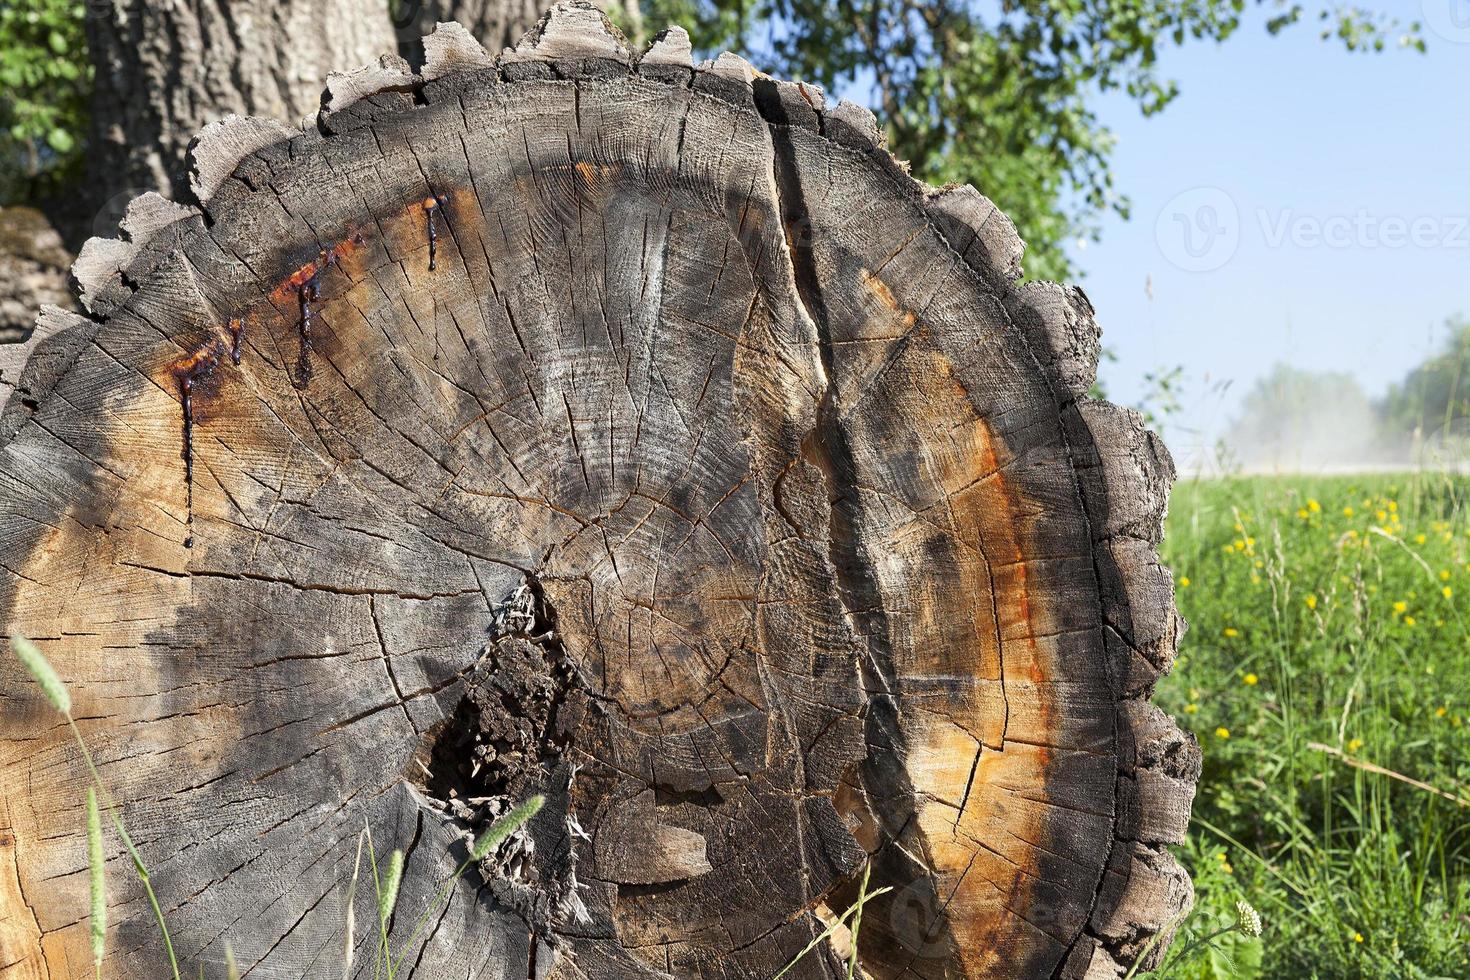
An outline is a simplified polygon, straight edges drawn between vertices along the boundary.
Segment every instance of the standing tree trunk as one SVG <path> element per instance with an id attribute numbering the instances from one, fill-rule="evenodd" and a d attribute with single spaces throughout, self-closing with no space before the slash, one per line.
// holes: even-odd
<path id="1" fill-rule="evenodd" d="M 248 121 L 209 129 L 193 151 L 200 214 L 147 197 L 128 213 L 128 241 L 94 245 L 79 272 L 91 318 L 49 312 L 30 344 L 0 358 L 0 613 L 8 633 L 34 636 L 72 685 L 75 713 L 147 859 L 189 975 L 231 943 L 248 977 L 338 976 L 359 831 L 408 854 L 402 896 L 389 928 L 406 977 L 769 979 L 853 904 L 866 866 L 883 894 L 865 905 L 856 946 L 867 977 L 1118 978 L 1190 901 L 1191 884 L 1165 848 L 1184 837 L 1198 749 L 1146 700 L 1178 636 L 1169 575 L 1155 555 L 1172 464 L 1135 414 L 1090 399 L 1098 332 L 1080 290 L 1019 281 L 1021 246 L 1009 222 L 971 188 L 924 188 L 883 150 L 870 113 L 755 74 L 734 55 L 691 69 L 687 36 L 671 30 L 635 60 L 590 5 L 566 3 L 497 62 L 451 25 L 430 38 L 421 75 L 379 66 L 333 80 L 318 126 L 269 145 Z M 83 775 L 59 722 L 15 662 L 0 663 L 0 978 L 88 973 Z M 112 850 L 110 977 L 159 977 L 164 961 L 141 895 Z M 529 827 L 481 861 L 438 908 L 429 899 L 488 821 L 534 792 L 548 801 Z M 853 934 L 839 927 L 787 975 L 836 980 Z M 370 887 L 357 887 L 355 976 L 371 976 L 376 916 Z"/>
<path id="2" fill-rule="evenodd" d="M 97 76 L 92 108 L 89 188 L 99 204 L 152 189 L 175 198 L 187 188 L 183 163 L 189 140 L 206 124 L 228 114 L 253 115 L 291 125 L 317 110 L 322 81 L 329 72 L 355 67 L 397 50 L 397 40 L 385 0 L 107 0 L 87 3 L 87 36 Z"/>

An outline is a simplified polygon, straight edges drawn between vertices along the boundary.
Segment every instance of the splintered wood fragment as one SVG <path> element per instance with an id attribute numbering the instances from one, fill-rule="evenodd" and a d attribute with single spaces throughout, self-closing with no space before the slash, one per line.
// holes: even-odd
<path id="1" fill-rule="evenodd" d="M 394 61 L 332 79 L 322 126 L 293 134 L 238 120 L 200 134 L 193 169 L 209 218 L 150 198 L 129 212 L 123 239 L 86 248 L 77 275 L 92 317 L 46 310 L 30 343 L 0 352 L 0 608 L 5 634 L 33 636 L 72 686 L 76 717 L 140 845 L 188 973 L 216 971 L 226 940 L 252 977 L 336 976 L 359 835 L 407 857 L 389 944 L 419 978 L 771 978 L 850 909 L 870 868 L 857 955 L 865 977 L 1110 979 L 1159 961 L 1192 887 L 1167 848 L 1184 838 L 1200 758 L 1195 743 L 1147 700 L 1181 632 L 1158 546 L 1173 463 L 1138 415 L 1088 398 L 1099 347 L 1091 305 L 1079 290 L 1020 279 L 1021 244 L 1008 220 L 974 190 L 921 187 L 884 151 L 872 114 L 726 56 L 691 69 L 687 36 L 671 28 L 636 63 L 597 7 L 566 3 L 492 72 L 458 29 L 441 26 L 421 77 Z M 85 922 L 85 777 L 55 716 L 15 661 L 0 657 L 0 789 L 0 977 L 92 975 Z M 153 978 L 169 971 L 147 919 L 125 917 L 103 975 Z M 440 909 L 430 899 L 488 827 L 534 793 L 547 801 L 531 823 L 484 852 Z M 849 934 L 837 929 L 790 969 L 792 978 L 846 978 Z M 135 881 L 109 876 L 116 909 L 147 908 Z M 356 932 L 356 976 L 374 959 L 375 930 Z M 355 889 L 355 921 L 375 921 L 371 893 Z"/>
<path id="2" fill-rule="evenodd" d="M 425 62 L 419 73 L 424 80 L 430 81 L 458 71 L 472 71 L 493 68 L 494 60 L 478 40 L 463 26 L 457 23 L 438 23 L 432 32 L 423 38 Z"/>
<path id="3" fill-rule="evenodd" d="M 252 153 L 291 137 L 293 132 L 274 119 L 231 115 L 207 125 L 190 142 L 188 153 L 190 187 L 199 202 L 207 202 L 231 175 L 240 161 Z"/>
<path id="4" fill-rule="evenodd" d="M 671 26 L 657 35 L 646 52 L 639 59 L 640 66 L 656 65 L 688 68 L 692 68 L 692 47 L 688 33 L 681 27 Z"/>
<path id="5" fill-rule="evenodd" d="M 501 63 L 507 64 L 530 60 L 550 61 L 564 59 L 604 58 L 624 62 L 631 60 L 626 41 L 596 4 L 582 0 L 578 2 L 558 3 L 514 48 L 502 54 Z"/>

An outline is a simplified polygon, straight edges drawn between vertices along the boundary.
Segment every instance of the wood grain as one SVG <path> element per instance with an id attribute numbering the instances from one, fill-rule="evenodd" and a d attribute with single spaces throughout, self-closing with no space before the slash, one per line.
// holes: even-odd
<path id="1" fill-rule="evenodd" d="M 49 322 L 30 349 L 0 357 L 0 606 L 8 634 L 33 636 L 71 683 L 79 720 L 151 866 L 183 959 L 217 968 L 226 939 L 254 978 L 340 972 L 347 883 L 362 824 L 409 854 L 394 938 L 400 944 L 473 833 L 530 792 L 548 796 L 540 816 L 463 880 L 408 958 L 412 977 L 771 977 L 852 902 L 865 861 L 891 890 L 866 908 L 858 948 L 869 977 L 1119 977 L 1192 894 L 1166 846 L 1182 839 L 1199 764 L 1197 747 L 1146 700 L 1179 635 L 1170 577 L 1155 555 L 1173 464 L 1136 415 L 1090 398 L 1098 330 L 1080 289 L 1019 282 L 1021 245 L 1008 220 L 973 189 L 921 186 L 887 153 L 866 111 L 758 74 L 732 54 L 694 69 L 683 32 L 668 32 L 638 59 L 590 4 L 567 3 L 496 63 L 448 30 L 417 77 L 385 64 L 337 81 L 316 126 L 274 143 L 239 122 L 195 142 L 196 206 L 100 246 L 79 273 L 90 316 Z M 64 730 L 13 661 L 1 666 L 0 978 L 87 973 L 82 776 Z M 111 977 L 160 976 L 161 955 L 139 891 L 113 854 Z M 840 936 L 788 975 L 845 977 Z"/>

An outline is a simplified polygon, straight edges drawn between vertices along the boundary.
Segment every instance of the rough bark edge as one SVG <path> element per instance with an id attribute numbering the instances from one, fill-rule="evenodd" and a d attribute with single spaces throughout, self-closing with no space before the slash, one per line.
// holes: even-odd
<path id="1" fill-rule="evenodd" d="M 1126 974 L 1153 935 L 1166 932 L 1141 965 L 1157 967 L 1193 901 L 1193 884 L 1166 847 L 1184 842 L 1202 755 L 1194 738 L 1148 701 L 1158 678 L 1171 669 L 1184 625 L 1174 606 L 1172 577 L 1157 557 L 1175 468 L 1167 449 L 1136 412 L 1087 397 L 1096 376 L 1101 337 L 1090 301 L 1078 286 L 1020 281 L 1024 245 L 1010 220 L 972 187 L 962 186 L 928 191 L 930 215 L 965 261 L 999 295 L 1012 320 L 1026 336 L 1057 397 L 1085 510 L 1092 527 L 1108 655 L 1118 698 L 1119 772 L 1113 848 L 1088 925 L 1059 971 L 1067 980 L 1110 980 Z"/>
<path id="2" fill-rule="evenodd" d="M 320 111 L 298 134 L 271 120 L 233 117 L 206 126 L 190 144 L 190 182 L 198 207 L 176 205 L 152 193 L 130 204 L 121 239 L 92 238 L 84 245 L 73 272 L 84 307 L 99 319 L 126 302 L 167 245 L 159 240 L 178 222 L 208 215 L 215 193 L 263 153 L 283 153 L 287 142 L 325 138 L 352 127 L 349 110 L 373 96 L 396 91 L 417 99 L 424 86 L 493 71 L 500 80 L 597 78 L 631 74 L 688 88 L 760 113 L 769 124 L 801 128 L 868 158 L 890 174 L 898 191 L 921 205 L 938 232 L 998 299 L 1051 385 L 1064 423 L 1080 493 L 1100 558 L 1098 570 L 1107 644 L 1118 696 L 1119 779 L 1112 856 L 1097 888 L 1091 919 L 1057 975 L 1102 980 L 1123 976 L 1153 935 L 1176 928 L 1194 899 L 1189 877 L 1165 848 L 1184 839 L 1201 760 L 1197 743 L 1147 700 L 1158 677 L 1170 669 L 1183 625 L 1174 608 L 1172 578 L 1156 555 L 1175 469 L 1167 450 L 1134 412 L 1085 397 L 1096 376 L 1099 333 L 1090 302 L 1077 286 L 1020 281 L 1024 245 L 1007 216 L 969 185 L 935 189 L 912 179 L 906 164 L 891 155 L 872 112 L 845 100 L 830 109 L 819 86 L 769 79 L 733 53 L 693 66 L 688 34 L 676 27 L 665 31 L 637 58 L 600 10 L 586 0 L 569 0 L 555 5 L 519 43 L 494 60 L 459 24 L 439 25 L 426 40 L 426 67 L 416 75 L 400 57 L 385 55 L 378 64 L 329 76 Z M 97 325 L 94 320 L 46 307 L 30 342 L 0 349 L 0 446 L 18 427 L 17 391 L 28 401 L 44 397 Z M 1169 946 L 1167 934 L 1142 965 L 1155 966 Z"/>

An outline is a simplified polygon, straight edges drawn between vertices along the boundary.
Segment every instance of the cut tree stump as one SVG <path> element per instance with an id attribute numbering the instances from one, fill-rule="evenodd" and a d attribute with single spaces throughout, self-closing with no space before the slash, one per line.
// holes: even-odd
<path id="1" fill-rule="evenodd" d="M 75 269 L 88 316 L 47 310 L 26 346 L 0 350 L 0 606 L 7 634 L 33 636 L 71 686 L 77 718 L 148 862 L 186 974 L 219 976 L 226 941 L 249 978 L 340 976 L 358 832 L 408 856 L 392 937 L 412 978 L 760 978 L 773 976 L 854 903 L 866 862 L 881 896 L 865 904 L 857 943 L 863 976 L 1118 978 L 1191 901 L 1190 881 L 1165 848 L 1183 839 L 1200 758 L 1194 743 L 1146 700 L 1179 635 L 1170 577 L 1155 555 L 1173 466 L 1136 414 L 1089 398 L 1098 349 L 1092 310 L 1080 289 L 1019 281 L 1022 245 L 1008 220 L 971 188 L 926 188 L 887 153 L 870 114 L 807 85 L 770 80 L 731 54 L 692 69 L 687 36 L 673 28 L 636 58 L 593 7 L 561 4 L 514 49 L 493 60 L 455 24 L 439 28 L 421 74 L 393 60 L 330 80 L 318 121 L 299 133 L 244 119 L 210 126 L 193 147 L 194 207 L 140 198 L 117 241 L 90 241 Z M 64 725 L 12 657 L 0 664 L 0 978 L 89 976 L 83 768 Z M 124 854 L 111 840 L 108 977 L 165 977 L 163 948 Z M 443 909 L 428 903 L 477 830 L 532 792 L 548 800 L 531 824 L 464 877 Z M 839 927 L 787 976 L 845 977 L 849 932 Z M 357 886 L 355 976 L 372 976 L 375 911 L 370 886 Z"/>

